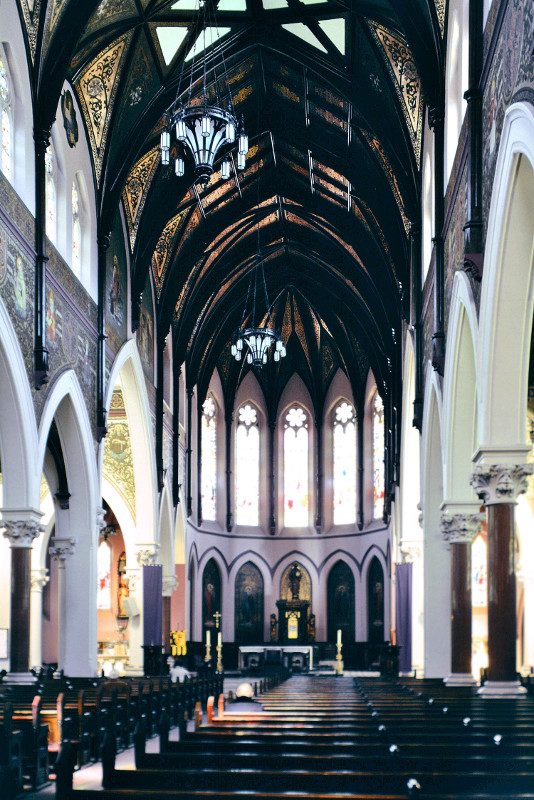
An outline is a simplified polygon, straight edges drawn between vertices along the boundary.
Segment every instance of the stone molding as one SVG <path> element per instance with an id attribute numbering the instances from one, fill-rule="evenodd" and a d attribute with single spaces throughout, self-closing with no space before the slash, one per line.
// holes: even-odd
<path id="1" fill-rule="evenodd" d="M 470 544 L 481 529 L 481 524 L 484 519 L 484 514 L 480 513 L 457 513 L 453 514 L 445 512 L 441 514 L 440 528 L 443 539 L 449 544 L 461 543 Z"/>
<path id="2" fill-rule="evenodd" d="M 35 569 L 31 571 L 31 591 L 38 592 L 42 592 L 47 583 L 49 582 L 50 578 L 48 574 L 48 569 Z"/>
<path id="3" fill-rule="evenodd" d="M 31 549 L 34 539 L 38 537 L 45 529 L 43 525 L 33 520 L 3 520 L 0 524 L 4 529 L 3 536 L 8 539 L 12 548 Z"/>
<path id="4" fill-rule="evenodd" d="M 476 493 L 483 500 L 485 505 L 502 504 L 515 504 L 518 495 L 526 492 L 528 488 L 528 478 L 534 471 L 534 464 L 530 463 L 516 464 L 502 464 L 477 465 L 469 481 Z"/>
<path id="5" fill-rule="evenodd" d="M 163 576 L 162 583 L 162 596 L 166 597 L 170 597 L 178 586 L 178 582 L 175 576 Z"/>
<path id="6" fill-rule="evenodd" d="M 141 546 L 137 551 L 136 555 L 137 561 L 140 567 L 145 566 L 158 566 L 158 556 L 159 546 L 156 544 Z"/>
<path id="7" fill-rule="evenodd" d="M 49 553 L 55 560 L 60 562 L 63 566 L 67 558 L 75 554 L 77 539 L 73 537 L 66 537 L 64 538 L 54 538 L 49 549 Z"/>

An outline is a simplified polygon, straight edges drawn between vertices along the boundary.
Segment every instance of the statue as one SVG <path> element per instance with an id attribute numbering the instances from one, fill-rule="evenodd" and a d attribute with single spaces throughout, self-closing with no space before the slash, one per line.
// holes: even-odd
<path id="1" fill-rule="evenodd" d="M 315 627 L 316 618 L 314 614 L 310 614 L 308 621 L 308 641 L 312 642 L 315 641 L 316 632 Z"/>
<path id="2" fill-rule="evenodd" d="M 290 589 L 291 587 L 292 600 L 299 600 L 300 583 L 302 575 L 298 564 L 295 562 L 292 567 L 289 573 Z"/>
<path id="3" fill-rule="evenodd" d="M 274 613 L 270 615 L 270 637 L 271 641 L 277 641 L 277 619 L 275 614 Z"/>

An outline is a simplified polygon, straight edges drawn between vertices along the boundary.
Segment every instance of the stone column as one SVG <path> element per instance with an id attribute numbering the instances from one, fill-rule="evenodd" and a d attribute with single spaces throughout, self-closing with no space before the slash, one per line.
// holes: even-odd
<path id="1" fill-rule="evenodd" d="M 448 685 L 471 685 L 476 682 L 472 674 L 472 651 L 471 544 L 481 527 L 482 514 L 478 513 L 468 513 L 462 512 L 452 513 L 446 509 L 441 516 L 441 532 L 444 540 L 450 544 L 451 552 L 451 672 L 443 681 Z"/>
<path id="2" fill-rule="evenodd" d="M 489 662 L 487 683 L 478 691 L 481 695 L 491 697 L 505 697 L 516 696 L 525 692 L 516 679 L 516 593 L 514 551 L 514 507 L 518 495 L 527 491 L 528 486 L 527 477 L 534 472 L 534 464 L 481 464 L 476 466 L 470 481 L 477 494 L 485 502 L 487 517 L 488 556 L 488 652 Z"/>
<path id="3" fill-rule="evenodd" d="M 48 569 L 44 568 L 40 568 L 31 570 L 30 633 L 30 666 L 40 666 L 42 663 L 42 601 L 43 589 L 49 581 Z"/>
<path id="4" fill-rule="evenodd" d="M 136 568 L 127 568 L 124 578 L 129 590 L 129 599 L 136 602 L 140 613 L 129 617 L 128 631 L 129 643 L 129 651 L 128 649 L 129 660 L 126 670 L 128 674 L 132 675 L 143 674 L 143 655 L 141 647 L 142 642 L 141 639 L 142 633 L 140 612 L 141 610 L 141 604 L 138 596 L 138 592 L 140 585 L 140 570 Z"/>
<path id="5" fill-rule="evenodd" d="M 9 540 L 11 547 L 11 604 L 10 627 L 11 638 L 10 659 L 10 680 L 29 680 L 30 656 L 30 603 L 31 581 L 31 552 L 33 541 L 45 529 L 36 520 L 31 519 L 5 520 L 1 523 L 4 530 L 2 535 Z"/>
<path id="6" fill-rule="evenodd" d="M 171 620 L 171 597 L 178 584 L 177 579 L 173 575 L 169 576 L 163 576 L 162 583 L 163 609 L 162 607 L 162 627 L 163 633 L 164 651 L 167 656 L 170 655 L 171 649 L 170 642 Z"/>
<path id="7" fill-rule="evenodd" d="M 53 559 L 58 562 L 58 612 L 59 630 L 58 653 L 58 668 L 62 669 L 65 662 L 67 647 L 66 636 L 63 634 L 66 629 L 68 609 L 66 578 L 66 560 L 75 553 L 76 547 L 76 538 L 72 537 L 54 537 L 49 548 L 49 553 Z"/>

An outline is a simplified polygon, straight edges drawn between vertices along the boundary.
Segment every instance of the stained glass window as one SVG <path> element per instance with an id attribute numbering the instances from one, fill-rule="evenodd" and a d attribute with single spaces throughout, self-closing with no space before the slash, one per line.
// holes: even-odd
<path id="1" fill-rule="evenodd" d="M 334 524 L 349 524 L 355 522 L 356 514 L 356 433 L 355 416 L 353 406 L 346 402 L 341 402 L 335 410 L 333 437 L 333 448 L 334 520 Z"/>
<path id="2" fill-rule="evenodd" d="M 54 243 L 56 239 L 56 191 L 55 180 L 54 157 L 52 147 L 48 146 L 45 156 L 46 186 L 46 233 L 49 239 Z"/>
<path id="3" fill-rule="evenodd" d="M 98 578 L 97 599 L 97 609 L 111 609 L 111 549 L 106 541 L 102 541 L 98 547 L 97 556 L 97 574 Z"/>
<path id="4" fill-rule="evenodd" d="M 79 199 L 78 190 L 76 184 L 73 180 L 71 197 L 72 217 L 72 270 L 77 277 L 80 277 L 81 265 L 81 226 L 79 216 Z"/>
<path id="5" fill-rule="evenodd" d="M 284 433 L 284 526 L 289 527 L 306 527 L 308 523 L 308 425 L 306 413 L 299 407 L 293 407 L 287 412 Z"/>
<path id="6" fill-rule="evenodd" d="M 378 393 L 374 397 L 373 408 L 373 477 L 374 499 L 374 518 L 377 519 L 383 517 L 384 505 L 384 409 L 382 400 Z"/>
<path id="7" fill-rule="evenodd" d="M 202 517 L 205 521 L 216 521 L 216 478 L 217 474 L 216 463 L 217 453 L 216 430 L 216 406 L 212 397 L 208 396 L 203 405 L 201 425 L 201 483 Z"/>
<path id="8" fill-rule="evenodd" d="M 235 513 L 237 524 L 257 526 L 259 521 L 259 430 L 256 409 L 249 403 L 239 409 L 236 436 L 236 465 L 235 469 L 236 481 Z"/>
<path id="9" fill-rule="evenodd" d="M 9 181 L 11 178 L 11 160 L 12 138 L 12 129 L 10 99 L 10 89 L 9 80 L 6 63 L 4 57 L 0 51 L 0 106 L 1 128 L 1 141 L 0 168 L 2 172 Z"/>
<path id="10" fill-rule="evenodd" d="M 487 548 L 485 538 L 481 535 L 477 535 L 473 542 L 471 551 L 472 571 L 472 607 L 483 607 L 487 605 Z"/>

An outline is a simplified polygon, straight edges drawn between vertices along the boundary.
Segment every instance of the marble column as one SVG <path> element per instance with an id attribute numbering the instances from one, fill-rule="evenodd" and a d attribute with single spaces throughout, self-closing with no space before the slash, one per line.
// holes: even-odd
<path id="1" fill-rule="evenodd" d="M 31 585 L 31 551 L 33 542 L 44 529 L 35 519 L 28 519 L 4 520 L 1 524 L 4 530 L 2 535 L 9 540 L 11 547 L 11 605 L 10 628 L 11 641 L 10 656 L 10 679 L 17 680 L 24 680 L 29 678 L 30 658 L 30 607 Z"/>
<path id="2" fill-rule="evenodd" d="M 178 584 L 177 579 L 173 575 L 169 576 L 163 576 L 162 583 L 163 609 L 162 607 L 162 625 L 164 648 L 165 655 L 170 655 L 171 649 L 170 639 L 171 623 L 171 597 Z"/>
<path id="3" fill-rule="evenodd" d="M 49 553 L 52 558 L 58 562 L 58 612 L 59 630 L 58 653 L 58 668 L 63 670 L 68 646 L 67 638 L 64 633 L 67 626 L 68 604 L 66 580 L 66 562 L 69 557 L 73 556 L 76 550 L 76 538 L 72 537 L 54 537 L 49 548 Z M 74 645 L 71 641 L 70 646 Z"/>
<path id="4" fill-rule="evenodd" d="M 31 569 L 31 590 L 30 613 L 30 665 L 38 667 L 42 664 L 42 616 L 43 590 L 49 581 L 48 569 L 45 568 Z"/>
<path id="5" fill-rule="evenodd" d="M 451 551 L 451 672 L 443 681 L 448 685 L 471 685 L 476 682 L 472 674 L 472 651 L 471 544 L 481 527 L 482 515 L 478 513 L 451 513 L 445 510 L 441 517 L 441 532 L 444 540 L 450 545 Z"/>
<path id="6" fill-rule="evenodd" d="M 516 679 L 516 603 L 514 508 L 518 494 L 527 492 L 528 476 L 534 472 L 534 464 L 503 464 L 481 464 L 476 467 L 471 478 L 471 483 L 479 497 L 485 502 L 487 517 L 488 559 L 488 680 L 479 692 L 482 696 L 495 697 L 517 696 L 526 692 Z"/>

